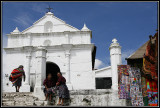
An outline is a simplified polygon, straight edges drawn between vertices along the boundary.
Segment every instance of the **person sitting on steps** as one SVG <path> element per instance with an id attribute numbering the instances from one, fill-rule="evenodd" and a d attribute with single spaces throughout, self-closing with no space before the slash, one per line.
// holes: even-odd
<path id="1" fill-rule="evenodd" d="M 53 94 L 52 89 L 52 88 L 54 85 L 54 83 L 52 79 L 52 74 L 50 73 L 46 76 L 48 77 L 44 80 L 43 85 L 45 86 L 44 90 L 45 96 L 46 97 L 45 102 L 48 98 L 49 95 L 49 101 L 53 100 L 51 99 L 52 97 L 52 92 Z"/>

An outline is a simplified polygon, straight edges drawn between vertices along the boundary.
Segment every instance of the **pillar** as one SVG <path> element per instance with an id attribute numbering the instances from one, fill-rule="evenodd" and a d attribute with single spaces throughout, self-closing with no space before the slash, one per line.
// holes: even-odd
<path id="1" fill-rule="evenodd" d="M 110 51 L 111 68 L 112 72 L 112 86 L 111 90 L 112 88 L 111 96 L 110 101 L 111 99 L 110 106 L 125 106 L 126 104 L 126 100 L 124 99 L 119 99 L 118 94 L 118 72 L 117 65 L 121 65 L 122 64 L 121 55 L 121 47 L 115 38 L 112 40 L 112 42 L 109 49 Z"/>
<path id="2" fill-rule="evenodd" d="M 72 45 L 70 44 L 64 44 L 62 45 L 63 47 L 65 52 L 66 62 L 66 83 L 69 90 L 72 90 L 72 85 L 70 79 L 70 54 L 71 56 L 70 51 L 72 47 Z"/>
<path id="3" fill-rule="evenodd" d="M 36 66 L 37 64 L 36 69 L 36 77 L 35 79 L 36 83 L 35 81 L 34 95 L 40 99 L 40 100 L 44 100 L 45 98 L 43 91 L 44 87 L 43 86 L 43 82 L 46 77 L 46 52 L 47 52 L 45 48 L 43 47 L 38 47 L 36 51 Z"/>
<path id="4" fill-rule="evenodd" d="M 24 84 L 22 86 L 22 91 L 25 92 L 30 92 L 30 67 L 31 57 L 32 47 L 28 46 L 26 46 L 24 47 L 26 55 L 25 67 L 24 65 L 25 76 L 26 76 Z"/>
<path id="5" fill-rule="evenodd" d="M 66 77 L 67 81 L 65 82 L 70 83 L 70 55 L 69 51 L 66 51 L 65 54 L 67 67 L 66 72 L 66 76 L 67 78 Z"/>
<path id="6" fill-rule="evenodd" d="M 112 77 L 112 89 L 114 90 L 118 90 L 118 74 L 117 65 L 118 65 L 122 64 L 121 57 L 121 47 L 115 38 L 112 40 L 112 42 L 109 49 L 110 51 L 110 57 L 111 63 Z"/>

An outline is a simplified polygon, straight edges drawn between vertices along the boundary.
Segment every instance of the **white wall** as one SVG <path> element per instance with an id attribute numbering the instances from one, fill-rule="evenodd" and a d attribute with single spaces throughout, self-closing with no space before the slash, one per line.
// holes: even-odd
<path id="1" fill-rule="evenodd" d="M 84 32 L 69 32 L 57 33 L 53 33 L 47 34 L 49 33 L 39 34 L 20 34 L 8 35 L 8 45 L 7 47 L 11 48 L 15 47 L 30 46 L 45 46 L 44 43 L 47 40 L 51 41 L 50 46 L 56 45 L 67 44 L 91 44 L 91 39 L 90 32 L 86 32 L 82 31 Z M 66 37 L 66 34 L 68 34 L 68 37 Z M 67 43 L 67 40 L 69 40 L 69 43 Z"/>
<path id="2" fill-rule="evenodd" d="M 4 72 L 2 73 L 7 74 L 8 74 L 8 77 L 10 75 L 13 70 L 13 69 L 18 68 L 19 65 L 23 65 L 24 67 L 24 72 L 26 68 L 25 67 L 25 54 L 24 53 L 20 53 L 16 52 L 18 53 L 6 53 L 6 65 L 7 63 L 5 70 L 4 68 Z M 4 81 L 3 86 L 3 91 L 6 92 L 15 92 L 15 87 L 12 87 L 12 82 L 9 81 L 9 78 L 4 78 L 2 79 L 7 81 Z M 7 86 L 6 83 L 10 84 Z M 23 82 L 22 83 L 23 85 Z"/>
<path id="3" fill-rule="evenodd" d="M 94 70 L 95 72 L 95 76 L 96 78 L 107 77 L 112 77 L 112 76 L 111 72 L 112 74 L 111 66 L 107 66 L 109 67 L 101 68 L 103 69 Z"/>

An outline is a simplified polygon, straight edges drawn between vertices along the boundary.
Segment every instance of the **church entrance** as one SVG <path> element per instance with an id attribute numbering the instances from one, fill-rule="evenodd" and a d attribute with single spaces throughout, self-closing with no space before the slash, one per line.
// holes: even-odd
<path id="1" fill-rule="evenodd" d="M 58 65 L 52 62 L 46 62 L 46 78 L 48 74 L 51 73 L 52 75 L 52 79 L 54 82 L 54 84 L 55 86 L 58 79 L 57 74 L 59 71 L 60 73 L 60 69 Z"/>

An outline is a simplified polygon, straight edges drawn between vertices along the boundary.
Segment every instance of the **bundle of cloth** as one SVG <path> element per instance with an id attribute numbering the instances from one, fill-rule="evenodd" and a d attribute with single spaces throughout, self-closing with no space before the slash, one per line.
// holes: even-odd
<path id="1" fill-rule="evenodd" d="M 154 36 L 150 36 L 150 39 L 147 45 L 145 55 L 144 53 L 143 62 L 143 68 L 142 66 L 143 74 L 144 74 L 142 78 L 142 85 L 143 99 L 146 107 L 147 106 L 157 106 L 158 104 L 158 84 L 157 86 L 158 82 L 158 31 Z"/>
<path id="2" fill-rule="evenodd" d="M 22 70 L 18 68 L 17 68 L 15 69 L 11 72 L 11 74 L 9 78 L 10 81 L 12 82 L 13 86 L 21 86 L 21 82 L 23 74 L 25 76 L 24 70 L 22 68 Z M 25 81 L 25 78 L 24 79 Z"/>
<path id="3" fill-rule="evenodd" d="M 158 56 L 158 33 L 156 33 L 155 36 L 151 37 L 153 36 L 150 36 L 150 39 L 147 45 L 145 55 L 144 53 L 143 62 L 143 66 L 142 70 L 143 68 L 143 73 L 146 74 L 152 75 L 151 76 L 151 78 L 155 80 L 158 80 L 158 72 L 157 68 L 158 70 L 158 64 L 157 66 L 158 62 L 158 58 L 157 60 Z"/>

